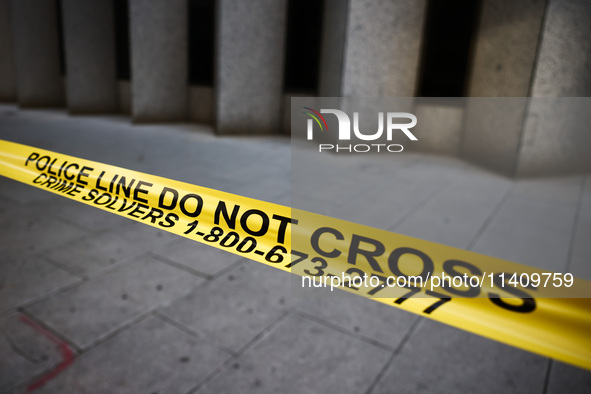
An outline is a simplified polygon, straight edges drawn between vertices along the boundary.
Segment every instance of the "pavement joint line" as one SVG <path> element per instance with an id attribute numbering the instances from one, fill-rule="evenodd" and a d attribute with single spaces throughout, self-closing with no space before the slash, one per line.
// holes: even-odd
<path id="1" fill-rule="evenodd" d="M 34 365 L 39 365 L 41 360 L 37 360 L 32 357 L 24 351 L 12 340 L 10 336 L 4 334 L 4 338 L 9 345 L 12 350 L 20 356 L 22 357 L 29 362 Z"/>
<path id="2" fill-rule="evenodd" d="M 233 357 L 237 355 L 237 352 L 218 343 L 206 334 L 200 331 L 174 319 L 168 316 L 164 313 L 156 309 L 153 313 L 154 316 L 167 323 L 192 336 L 201 340 L 209 340 L 210 343 L 217 348 L 225 352 L 229 355 Z"/>
<path id="3" fill-rule="evenodd" d="M 449 186 L 452 180 L 456 177 L 462 172 L 461 169 L 464 169 L 464 167 L 460 167 L 455 170 L 452 174 L 448 175 L 447 179 L 427 196 L 410 209 L 390 227 L 386 230 L 392 232 L 404 223 L 407 219 L 433 199 Z"/>
<path id="4" fill-rule="evenodd" d="M 552 359 L 548 359 L 548 362 L 545 375 L 544 378 L 544 384 L 542 392 L 542 394 L 547 394 L 548 389 L 550 380 L 551 372 L 554 364 Z"/>
<path id="5" fill-rule="evenodd" d="M 425 158 L 417 157 L 411 161 L 406 165 L 399 167 L 398 166 L 392 171 L 390 175 L 396 174 L 408 169 L 414 167 L 423 162 L 425 162 Z M 359 198 L 362 197 L 365 192 L 364 188 L 355 188 L 353 193 L 350 192 L 347 196 L 349 202 L 359 201 Z M 381 181 L 376 181 L 377 185 L 381 183 Z M 293 175 L 292 177 L 292 188 L 293 186 Z M 336 203 L 341 204 L 342 201 L 339 201 Z M 298 208 L 292 207 L 293 210 Z M 293 200 L 292 203 L 293 206 Z M 307 210 L 302 210 L 305 211 Z"/>
<path id="6" fill-rule="evenodd" d="M 61 362 L 53 368 L 46 374 L 33 381 L 27 388 L 27 391 L 33 391 L 44 386 L 48 382 L 65 370 L 74 362 L 75 357 L 75 353 L 74 351 L 67 342 L 60 339 L 31 319 L 22 314 L 19 317 L 21 321 L 30 326 L 36 331 L 44 336 L 56 345 L 58 346 L 61 354 Z"/>
<path id="7" fill-rule="evenodd" d="M 50 246 L 38 252 L 39 253 L 44 254 L 44 255 L 58 249 L 70 246 L 70 245 L 75 243 L 84 241 L 87 238 L 93 236 L 90 234 L 85 234 L 70 240 Z"/>
<path id="8" fill-rule="evenodd" d="M 87 233 L 84 235 L 91 235 L 93 234 L 92 230 L 89 229 L 84 226 L 82 226 L 75 222 L 70 220 L 66 217 L 63 217 L 63 215 L 57 215 L 53 213 L 50 213 L 49 217 L 52 219 L 57 221 L 75 228 L 76 229 L 85 233 Z"/>
<path id="9" fill-rule="evenodd" d="M 305 319 L 315 322 L 324 326 L 330 329 L 340 332 L 349 336 L 367 343 L 377 347 L 382 348 L 388 351 L 393 351 L 394 347 L 390 346 L 372 338 L 359 333 L 353 332 L 327 320 L 310 313 L 301 310 L 296 307 L 294 313 L 295 314 Z"/>
<path id="10" fill-rule="evenodd" d="M 225 275 L 230 272 L 239 267 L 248 261 L 252 262 L 257 263 L 257 262 L 244 257 L 240 257 L 238 260 L 224 268 L 215 274 L 211 276 L 212 280 L 212 281 Z"/>
<path id="11" fill-rule="evenodd" d="M 494 218 L 498 213 L 504 205 L 512 193 L 516 182 L 513 181 L 510 186 L 499 201 L 491 211 L 468 244 L 465 250 L 469 251 L 473 250 L 474 247 L 479 239 L 488 227 Z"/>
<path id="12" fill-rule="evenodd" d="M 80 272 L 77 272 L 69 267 L 54 259 L 46 255 L 47 252 L 45 252 L 40 254 L 41 257 L 42 255 L 43 260 L 67 273 L 80 279 L 84 281 L 88 281 L 89 279 L 87 276 Z"/>
<path id="13" fill-rule="evenodd" d="M 569 245 L 565 267 L 565 272 L 570 272 L 571 267 L 572 263 L 572 258 L 573 252 L 577 231 L 578 225 L 580 221 L 580 212 L 582 208 L 583 202 L 583 197 L 585 190 L 585 185 L 586 177 L 581 175 L 580 187 L 574 219 L 570 237 Z"/>
<path id="14" fill-rule="evenodd" d="M 19 206 L 20 205 L 18 201 L 16 200 L 14 200 L 6 196 L 2 195 L 0 195 L 0 202 L 3 202 Z"/>
<path id="15" fill-rule="evenodd" d="M 95 231 L 97 232 L 88 231 L 87 229 L 82 229 L 86 234 L 82 235 L 76 239 L 70 240 L 62 244 L 58 245 L 58 247 L 62 247 L 68 245 L 73 242 L 82 241 L 86 239 L 94 239 L 100 236 L 106 235 L 114 232 L 112 228 L 106 228 Z M 120 229 L 121 228 L 131 227 L 138 224 L 135 222 L 122 222 L 124 223 L 120 226 L 114 228 Z M 51 219 L 57 220 L 56 216 L 51 216 Z M 53 250 L 58 248 L 50 247 L 52 248 L 48 250 Z M 71 201 L 80 204 L 82 204 L 76 201 Z M 72 226 L 78 229 L 81 229 L 76 226 Z M 71 223 L 67 223 L 65 224 L 72 225 Z"/>
<path id="16" fill-rule="evenodd" d="M 60 263 L 48 256 L 47 256 L 43 253 L 39 253 L 37 256 L 42 260 L 48 264 L 52 265 L 58 269 L 63 271 L 73 276 L 79 277 L 76 275 L 68 269 L 64 265 Z M 86 280 L 85 278 L 81 277 L 78 278 L 81 280 Z"/>
<path id="17" fill-rule="evenodd" d="M 163 248 L 167 248 L 175 245 L 176 244 L 180 244 L 186 238 L 180 237 L 176 237 L 165 243 L 160 247 Z"/>
<path id="18" fill-rule="evenodd" d="M 16 308 L 16 311 L 22 313 L 26 312 L 27 317 L 30 317 L 37 322 L 39 322 L 46 328 L 52 328 L 33 315 L 32 312 L 25 310 L 29 307 L 46 300 L 47 298 L 56 296 L 81 286 L 86 283 L 89 283 L 90 279 L 86 278 L 65 286 L 59 289 L 54 293 L 49 296 L 40 298 L 32 302 L 26 304 L 26 306 L 20 306 Z M 125 329 L 129 323 L 133 326 L 133 322 L 149 314 L 153 311 L 162 306 L 161 304 L 131 319 L 120 327 L 116 328 L 112 331 L 101 337 L 86 347 L 80 347 L 68 340 L 66 341 L 75 348 L 77 354 L 81 354 L 82 352 L 90 349 L 96 347 L 95 343 L 100 343 L 121 331 L 120 328 Z M 119 263 L 100 271 L 100 273 L 92 278 L 93 279 L 100 277 L 123 267 L 134 262 L 135 260 Z M 56 329 L 51 329 L 52 333 L 60 332 Z M 66 338 L 65 335 L 59 334 L 59 338 Z M 141 255 L 144 256 L 149 256 L 148 252 Z"/>
<path id="19" fill-rule="evenodd" d="M 19 394 L 26 390 L 25 389 L 39 379 L 46 375 L 58 365 L 59 365 L 59 361 L 56 361 L 38 373 L 37 373 L 21 382 L 16 384 L 8 389 L 3 393 L 8 394 L 8 393 L 15 394 Z M 75 356 L 74 360 L 77 358 Z"/>
<path id="20" fill-rule="evenodd" d="M 406 344 L 410 339 L 419 326 L 425 319 L 419 316 L 417 316 L 415 321 L 406 333 L 403 338 L 395 349 L 390 357 L 386 362 L 381 370 L 379 371 L 374 380 L 370 385 L 365 393 L 366 394 L 371 394 L 374 390 L 377 385 L 381 380 L 389 368 L 392 363 L 394 363 L 400 353 Z"/>
<path id="21" fill-rule="evenodd" d="M 156 260 L 184 271 L 209 281 L 213 277 L 200 271 L 184 265 L 171 260 L 152 251 L 147 254 Z"/>
<path id="22" fill-rule="evenodd" d="M 105 337 L 93 342 L 93 344 L 86 348 L 80 348 L 73 343 L 66 340 L 65 342 L 75 351 L 74 357 L 74 361 L 88 352 L 100 346 L 116 335 L 147 318 L 150 315 L 151 311 L 148 312 L 134 319 L 131 323 L 121 327 L 115 331 L 111 332 Z M 20 391 L 31 384 L 31 382 L 35 382 L 38 378 L 43 376 L 53 369 L 56 365 L 53 365 L 42 372 L 11 388 L 15 393 Z M 53 330 L 41 322 L 29 313 L 26 313 L 27 317 L 39 324 L 53 334 L 57 336 L 55 330 Z M 57 337 L 63 340 L 64 336 L 59 336 Z"/>
<path id="23" fill-rule="evenodd" d="M 83 275 L 83 279 L 89 281 L 107 274 L 125 266 L 145 258 L 150 257 L 150 251 L 146 252 L 141 252 L 137 255 L 133 255 L 115 262 L 104 267 L 102 267 L 94 271 L 83 273 L 78 274 Z"/>
<path id="24" fill-rule="evenodd" d="M 18 313 L 23 315 L 37 324 L 49 332 L 53 335 L 67 344 L 73 349 L 76 355 L 81 354 L 82 349 L 69 339 L 63 334 L 56 329 L 51 326 L 40 319 L 31 312 L 25 308 L 19 308 Z"/>
<path id="25" fill-rule="evenodd" d="M 138 315 L 123 323 L 121 326 L 117 327 L 91 342 L 87 345 L 80 348 L 79 354 L 81 355 L 104 344 L 114 337 L 118 335 L 122 332 L 139 323 L 149 317 L 156 308 L 152 308 Z"/>
<path id="26" fill-rule="evenodd" d="M 243 354 L 255 345 L 277 326 L 285 320 L 288 316 L 294 312 L 293 308 L 289 308 L 283 312 L 272 322 L 236 352 L 236 354 L 225 361 L 219 366 L 207 375 L 192 388 L 188 390 L 186 394 L 195 394 L 208 383 L 216 377 L 220 373 L 229 367 L 234 362 L 240 358 Z"/>
<path id="27" fill-rule="evenodd" d="M 30 307 L 38 303 L 42 302 L 51 297 L 57 296 L 70 290 L 80 286 L 86 282 L 85 280 L 80 278 L 76 277 L 77 280 L 71 283 L 65 285 L 56 289 L 52 290 L 47 293 L 38 296 L 30 300 L 15 307 L 2 312 L 0 315 L 0 318 L 9 316 L 14 313 L 19 313 L 26 308 Z"/>

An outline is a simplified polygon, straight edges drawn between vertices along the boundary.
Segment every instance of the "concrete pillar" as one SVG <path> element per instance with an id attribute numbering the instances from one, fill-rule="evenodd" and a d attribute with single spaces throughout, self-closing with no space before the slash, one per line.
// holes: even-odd
<path id="1" fill-rule="evenodd" d="M 470 97 L 525 97 L 529 96 L 531 80 L 535 62 L 544 14 L 546 0 L 484 0 L 482 4 L 479 27 L 475 37 L 474 54 L 468 91 Z"/>
<path id="2" fill-rule="evenodd" d="M 547 13 L 543 29 L 542 41 L 540 46 L 537 64 L 533 80 L 532 97 L 591 97 L 591 3 L 587 0 L 548 0 Z"/>
<path id="3" fill-rule="evenodd" d="M 348 20 L 347 16 L 350 0 L 325 0 L 322 38 L 322 42 L 320 56 L 319 97 L 337 97 L 342 95 L 343 66 Z"/>
<path id="4" fill-rule="evenodd" d="M 132 119 L 137 122 L 162 121 L 183 121 L 187 119 L 188 113 L 188 60 L 187 56 L 188 40 L 187 0 L 130 0 L 131 89 Z"/>
<path id="5" fill-rule="evenodd" d="M 545 8 L 546 0 L 484 0 L 482 4 L 479 27 L 475 39 L 475 49 L 468 89 L 470 97 L 515 97 L 515 99 L 473 99 L 468 101 L 465 118 L 463 138 L 461 142 L 461 155 L 471 161 L 507 175 L 515 175 L 524 117 L 526 113 L 527 101 L 516 97 L 527 97 L 529 93 Z"/>
<path id="6" fill-rule="evenodd" d="M 60 70 L 60 60 L 56 0 L 12 0 L 10 4 L 11 8 L 17 77 L 17 91 L 19 104 L 24 107 L 43 107 L 62 106 L 64 102 L 64 85 Z"/>
<path id="7" fill-rule="evenodd" d="M 520 97 L 503 97 L 499 98 L 487 97 L 469 98 L 465 111 L 464 130 L 461 143 L 461 156 L 469 161 L 508 176 L 514 176 L 518 161 L 519 145 L 521 140 L 524 117 L 526 113 L 528 100 Z"/>
<path id="8" fill-rule="evenodd" d="M 62 13 L 65 57 L 68 71 L 68 76 L 66 86 L 68 107 L 71 113 L 89 113 L 116 112 L 118 104 L 115 64 L 115 47 L 113 12 L 113 4 L 111 0 L 62 0 Z"/>
<path id="9" fill-rule="evenodd" d="M 0 102 L 11 102 L 16 101 L 17 96 L 16 91 L 16 76 L 14 52 L 12 30 L 11 32 L 10 9 L 9 0 L 0 0 Z"/>
<path id="10" fill-rule="evenodd" d="M 321 53 L 320 96 L 374 96 L 411 97 L 415 95 L 426 6 L 426 0 L 327 0 L 325 4 L 323 42 Z"/>
<path id="11" fill-rule="evenodd" d="M 286 0 L 219 0 L 217 4 L 216 51 L 216 80 L 215 84 L 216 96 L 216 128 L 218 133 L 223 134 L 272 133 L 279 132 L 281 124 L 283 65 L 286 17 Z"/>
<path id="12" fill-rule="evenodd" d="M 413 151 L 455 156 L 459 156 L 461 133 L 464 116 L 464 108 L 466 101 L 464 98 L 447 98 L 442 100 L 439 98 L 420 98 L 415 100 L 412 112 L 419 120 L 413 131 L 418 136 L 420 143 L 416 144 L 405 144 L 405 151 L 409 150 Z"/>
<path id="13" fill-rule="evenodd" d="M 517 175 L 522 176 L 591 172 L 591 134 L 588 129 L 591 121 L 591 2 L 584 0 L 549 0 L 547 8 L 540 47 L 532 84 L 532 98 L 529 105 L 520 148 Z"/>
<path id="14" fill-rule="evenodd" d="M 591 171 L 591 135 L 587 132 L 591 111 L 591 85 L 589 69 L 591 58 L 591 3 L 584 0 L 530 0 L 517 2 L 509 0 L 484 0 L 480 26 L 477 38 L 470 88 L 470 96 L 496 96 L 501 98 L 491 99 L 474 99 L 469 101 L 462 144 L 462 155 L 472 161 L 511 176 L 533 176 Z M 516 98 L 532 96 L 530 100 Z"/>

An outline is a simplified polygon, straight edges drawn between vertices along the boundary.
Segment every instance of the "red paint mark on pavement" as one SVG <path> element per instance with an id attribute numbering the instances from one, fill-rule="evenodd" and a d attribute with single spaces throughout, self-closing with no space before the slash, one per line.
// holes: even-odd
<path id="1" fill-rule="evenodd" d="M 41 387 L 67 368 L 74 360 L 74 352 L 67 343 L 60 339 L 44 328 L 26 316 L 24 315 L 19 315 L 20 320 L 32 327 L 57 345 L 62 353 L 62 362 L 49 372 L 27 387 L 27 392 L 31 392 Z"/>

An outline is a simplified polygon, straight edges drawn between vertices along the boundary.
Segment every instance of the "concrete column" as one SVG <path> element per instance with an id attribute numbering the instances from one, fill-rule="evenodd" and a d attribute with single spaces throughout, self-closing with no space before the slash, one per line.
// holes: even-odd
<path id="1" fill-rule="evenodd" d="M 484 0 L 471 78 L 470 92 L 471 96 L 523 97 L 532 96 L 531 100 L 506 98 L 470 100 L 467 111 L 462 149 L 463 156 L 488 168 L 513 176 L 534 176 L 591 171 L 590 151 L 591 139 L 588 129 L 591 99 L 583 97 L 591 96 L 591 74 L 589 70 L 591 59 L 591 3 L 584 0 L 530 0 L 517 2 L 509 0 Z"/>
<path id="2" fill-rule="evenodd" d="M 376 96 L 411 97 L 415 95 L 426 6 L 426 0 L 327 0 L 325 4 L 324 30 L 321 57 L 320 96 Z"/>
<path id="3" fill-rule="evenodd" d="M 591 119 L 591 2 L 584 0 L 549 0 L 547 8 L 540 47 L 532 84 L 532 98 L 527 112 L 519 154 L 517 174 L 521 176 L 591 172 L 591 134 L 589 130 Z"/>
<path id="4" fill-rule="evenodd" d="M 319 97 L 337 97 L 342 95 L 343 64 L 344 58 L 348 17 L 349 0 L 325 0 L 324 14 L 322 26 L 322 43 L 320 56 Z"/>
<path id="5" fill-rule="evenodd" d="M 286 0 L 219 0 L 217 4 L 216 59 L 216 128 L 218 133 L 223 134 L 272 133 L 279 132 L 281 124 L 283 65 L 286 17 Z"/>
<path id="6" fill-rule="evenodd" d="M 138 122 L 161 121 L 183 121 L 187 119 L 188 113 L 188 60 L 187 56 L 188 38 L 187 0 L 130 0 L 131 89 L 132 113 L 133 120 Z"/>
<path id="7" fill-rule="evenodd" d="M 111 0 L 62 0 L 62 9 L 65 57 L 68 71 L 68 75 L 66 87 L 68 107 L 71 113 L 87 113 L 116 112 L 118 104 L 115 64 L 115 47 L 113 12 L 113 4 Z"/>
<path id="8" fill-rule="evenodd" d="M 484 0 L 482 4 L 479 27 L 475 39 L 475 49 L 468 89 L 470 97 L 527 97 L 529 93 L 545 8 L 546 0 Z M 515 175 L 524 117 L 526 113 L 527 100 L 519 99 L 474 99 L 468 101 L 461 150 L 461 155 L 471 161 L 507 175 Z"/>
<path id="9" fill-rule="evenodd" d="M 546 0 L 484 0 L 482 4 L 479 27 L 475 39 L 475 49 L 469 84 L 469 97 L 525 97 L 529 96 L 531 80 L 535 62 L 544 14 Z"/>
<path id="10" fill-rule="evenodd" d="M 59 42 L 57 20 L 57 9 L 55 0 L 12 0 L 10 4 L 11 9 L 17 76 L 17 91 L 19 104 L 24 107 L 42 107 L 61 106 L 64 102 L 64 85 L 60 70 Z"/>
<path id="11" fill-rule="evenodd" d="M 591 97 L 591 3 L 587 0 L 549 0 L 547 10 L 533 83 L 532 92 L 532 97 Z"/>
<path id="12" fill-rule="evenodd" d="M 0 102 L 11 102 L 16 101 L 17 96 L 16 91 L 16 76 L 14 52 L 12 30 L 11 32 L 10 9 L 9 0 L 0 0 Z"/>

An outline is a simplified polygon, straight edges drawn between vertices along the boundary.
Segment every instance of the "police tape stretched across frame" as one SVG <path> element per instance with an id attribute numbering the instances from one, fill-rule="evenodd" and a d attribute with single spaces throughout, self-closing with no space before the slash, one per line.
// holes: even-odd
<path id="1" fill-rule="evenodd" d="M 340 283 L 340 288 L 501 342 L 591 370 L 591 299 L 585 297 L 591 290 L 591 282 L 558 273 L 547 273 L 531 267 L 435 243 L 266 202 L 19 144 L 0 140 L 0 174 L 7 177 L 122 216 L 249 258 L 276 268 L 318 281 L 330 282 L 336 277 L 351 278 Z M 433 289 L 434 277 L 445 278 L 445 274 L 451 277 L 480 277 L 479 283 L 439 284 Z M 416 281 L 401 283 L 400 278 L 412 278 Z M 399 285 L 390 286 L 390 277 Z M 531 278 L 537 279 L 537 286 L 532 285 Z M 556 286 L 556 278 L 560 279 L 561 286 Z"/>

